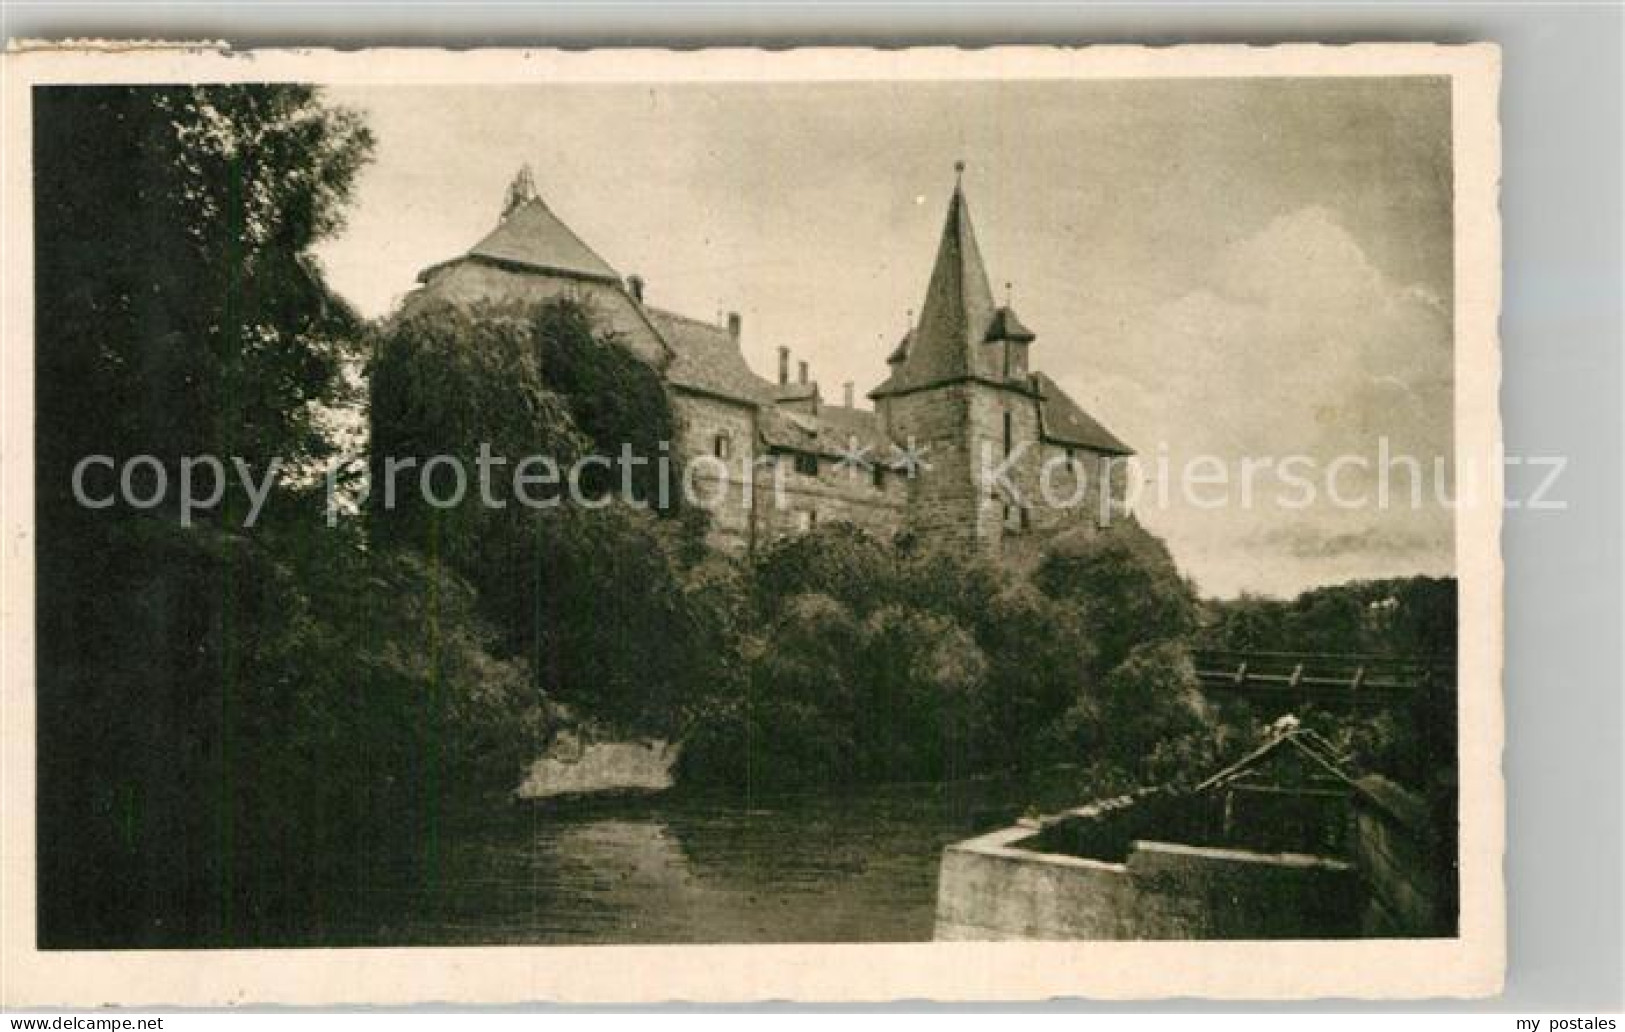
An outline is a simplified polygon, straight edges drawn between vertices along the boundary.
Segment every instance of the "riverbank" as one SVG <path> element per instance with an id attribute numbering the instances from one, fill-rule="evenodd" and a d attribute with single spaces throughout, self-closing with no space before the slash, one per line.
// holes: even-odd
<path id="1" fill-rule="evenodd" d="M 341 885 L 311 886 L 303 912 L 289 915 L 256 946 L 316 946 L 927 941 L 932 938 L 939 857 L 948 844 L 1008 823 L 1031 811 L 1052 811 L 1100 794 L 1087 772 L 1073 769 L 961 781 L 762 794 L 676 789 L 654 795 L 604 795 L 508 802 L 449 814 L 433 836 L 368 858 L 363 874 Z M 210 943 L 176 941 L 165 946 L 206 946 Z"/>

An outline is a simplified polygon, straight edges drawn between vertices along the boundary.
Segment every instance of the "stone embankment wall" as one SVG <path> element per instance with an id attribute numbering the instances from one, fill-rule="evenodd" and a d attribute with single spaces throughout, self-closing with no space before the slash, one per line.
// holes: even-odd
<path id="1" fill-rule="evenodd" d="M 950 847 L 942 861 L 935 936 L 943 940 L 1062 940 L 1304 938 L 1342 937 L 1357 934 L 1359 891 L 1353 865 L 1339 861 L 1291 854 L 1272 855 L 1144 841 L 1136 842 L 1124 863 L 1024 850 L 1019 845 L 1033 836 L 1033 830 L 1017 826 Z"/>
<path id="2" fill-rule="evenodd" d="M 1453 840 L 1418 796 L 1379 776 L 1362 778 L 1353 799 L 1355 860 L 1366 888 L 1366 902 L 1361 921 L 1363 935 L 1378 937 L 1455 936 L 1457 928 L 1457 900 Z"/>

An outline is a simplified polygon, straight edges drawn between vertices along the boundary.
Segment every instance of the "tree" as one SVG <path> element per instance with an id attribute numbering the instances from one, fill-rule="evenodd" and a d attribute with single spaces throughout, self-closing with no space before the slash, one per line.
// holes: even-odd
<path id="1" fill-rule="evenodd" d="M 1132 520 L 1120 521 L 1103 530 L 1076 532 L 1056 538 L 1046 550 L 1035 576 L 1037 585 L 1050 597 L 1071 600 L 1081 607 L 1095 646 L 1094 671 L 1103 676 L 1127 658 L 1132 649 L 1144 643 L 1181 640 L 1196 628 L 1196 602 L 1190 584 L 1181 578 L 1164 544 Z"/>
<path id="2" fill-rule="evenodd" d="M 309 884 L 357 877 L 381 853 L 433 854 L 449 807 L 471 793 L 509 790 L 546 726 L 524 666 L 495 657 L 468 584 L 435 563 L 370 545 L 360 525 L 325 528 L 307 506 L 312 494 L 289 478 L 274 482 L 267 517 L 249 529 L 226 501 L 186 527 L 173 511 L 80 510 L 69 493 L 70 472 L 81 456 L 151 454 L 173 472 L 182 456 L 242 457 L 255 470 L 307 466 L 333 448 L 318 410 L 342 398 L 339 366 L 357 346 L 358 320 L 324 285 L 308 246 L 334 230 L 372 140 L 357 118 L 301 86 L 47 88 L 36 94 L 39 375 L 39 838 L 41 943 L 59 947 L 271 942 L 310 902 Z"/>
<path id="3" fill-rule="evenodd" d="M 727 607 L 716 607 L 714 593 L 689 592 L 690 575 L 703 557 L 704 513 L 653 508 L 659 497 L 657 459 L 673 436 L 674 414 L 658 375 L 613 336 L 596 332 L 589 309 L 566 300 L 535 307 L 439 305 L 423 309 L 382 329 L 371 364 L 374 487 L 368 500 L 380 542 L 423 552 L 473 583 L 482 615 L 500 629 L 505 654 L 526 658 L 539 688 L 614 732 L 670 734 L 686 723 L 694 696 L 725 674 Z M 619 472 L 581 484 L 584 506 L 565 487 L 571 465 L 589 454 L 618 461 L 624 447 L 644 458 L 630 498 L 619 497 Z M 424 484 L 428 462 L 444 455 L 466 470 L 470 487 L 461 504 L 432 503 L 424 494 L 446 500 L 449 484 Z M 535 458 L 551 463 L 553 487 L 527 487 L 530 505 L 509 488 L 516 469 Z M 482 447 L 497 461 L 490 500 L 473 483 Z"/>
<path id="4" fill-rule="evenodd" d="M 191 87 L 52 87 L 35 91 L 35 146 L 38 369 L 42 501 L 73 515 L 68 474 L 81 456 L 153 454 L 173 469 L 183 455 L 241 456 L 259 471 L 275 456 L 291 467 L 324 454 L 327 444 L 313 417 L 313 404 L 332 396 L 345 342 L 358 325 L 351 309 L 327 289 L 308 248 L 340 227 L 356 173 L 372 152 L 372 137 L 354 113 L 322 104 L 315 88 L 297 85 L 220 85 Z"/>

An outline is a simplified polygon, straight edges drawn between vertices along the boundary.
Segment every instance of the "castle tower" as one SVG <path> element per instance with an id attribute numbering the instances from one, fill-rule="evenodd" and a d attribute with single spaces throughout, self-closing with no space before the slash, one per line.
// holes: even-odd
<path id="1" fill-rule="evenodd" d="M 961 183 L 956 183 L 948 208 L 937 255 L 917 324 L 890 360 L 891 376 L 871 393 L 892 440 L 907 447 L 911 442 L 929 466 L 913 479 L 908 526 L 922 541 L 996 552 L 1004 538 L 1027 528 L 1030 500 L 1024 486 L 1036 481 L 1038 452 L 1034 449 L 1025 469 L 1008 478 L 1016 490 L 988 481 L 983 471 L 1017 451 L 1022 442 L 1036 443 L 1040 438 L 1038 390 L 1028 373 L 1028 348 L 1034 338 L 1008 307 L 996 307 Z"/>

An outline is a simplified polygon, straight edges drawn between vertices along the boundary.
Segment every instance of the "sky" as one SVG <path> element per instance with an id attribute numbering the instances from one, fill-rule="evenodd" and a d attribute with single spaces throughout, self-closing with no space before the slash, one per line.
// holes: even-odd
<path id="1" fill-rule="evenodd" d="M 377 138 L 375 160 L 361 173 L 346 228 L 317 251 L 334 287 L 370 316 L 388 313 L 425 266 L 463 253 L 495 225 L 508 182 L 527 163 L 546 203 L 621 274 L 643 276 L 649 303 L 701 318 L 741 312 L 745 358 L 771 378 L 780 344 L 808 363 L 830 399 L 851 379 L 861 396 L 885 377 L 885 358 L 921 304 L 958 161 L 965 161 L 964 191 L 994 289 L 1037 335 L 1031 360 L 1138 452 L 1150 478 L 1164 462 L 1174 478 L 1164 504 L 1154 482 L 1143 482 L 1135 510 L 1207 596 L 1255 592 L 1285 597 L 1321 583 L 1452 570 L 1453 520 L 1428 487 L 1419 507 L 1410 504 L 1409 471 L 1399 468 L 1389 508 L 1334 503 L 1320 487 L 1312 504 L 1259 474 L 1251 505 L 1239 504 L 1239 461 L 1304 455 L 1324 466 L 1339 456 L 1415 456 L 1429 474 L 1437 457 L 1452 488 L 1452 235 L 1449 83 L 1441 79 L 1339 79 L 328 87 L 327 99 L 362 111 Z M 1194 456 L 1213 456 L 1230 471 L 1231 487 L 1179 490 L 1179 474 Z M 1346 461 L 1337 479 L 1341 500 L 1373 495 L 1374 471 Z"/>

